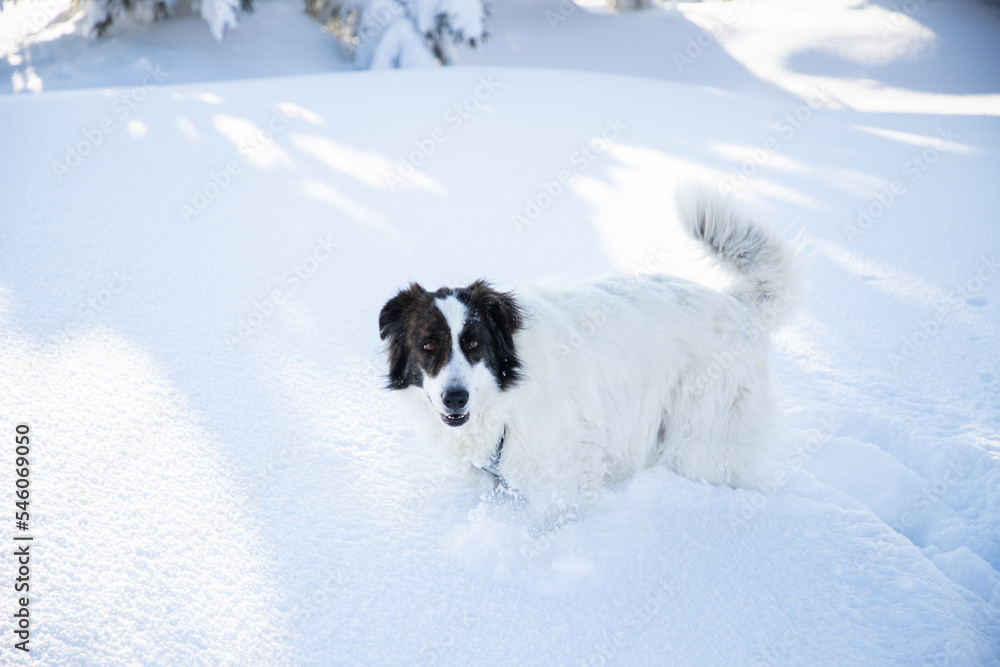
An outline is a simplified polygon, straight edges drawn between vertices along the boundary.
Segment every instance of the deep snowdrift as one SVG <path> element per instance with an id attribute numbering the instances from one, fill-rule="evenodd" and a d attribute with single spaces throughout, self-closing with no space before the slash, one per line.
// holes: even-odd
<path id="1" fill-rule="evenodd" d="M 581 664 L 907 663 L 986 664 L 1000 659 L 1000 505 L 997 233 L 1000 125 L 990 117 L 838 111 L 678 84 L 565 72 L 472 68 L 308 76 L 243 82 L 136 87 L 0 98 L 0 116 L 19 131 L 0 136 L 3 225 L 0 246 L 0 408 L 5 433 L 24 420 L 36 435 L 33 465 L 33 652 L 48 663 L 443 663 Z M 729 184 L 749 207 L 813 247 L 812 286 L 801 316 L 776 337 L 774 358 L 789 423 L 783 441 L 792 477 L 768 497 L 696 483 L 653 469 L 609 491 L 575 523 L 547 533 L 527 530 L 513 509 L 486 493 L 478 479 L 448 470 L 396 415 L 380 385 L 376 316 L 384 300 L 411 278 L 433 286 L 487 277 L 506 288 L 545 278 L 632 271 L 665 255 L 695 276 L 671 230 L 669 191 L 682 178 Z M 564 168 L 577 173 L 558 195 L 542 196 Z M 590 143 L 611 124 L 620 129 L 612 144 Z M 11 559 L 2 559 L 1 578 L 13 579 Z M 0 483 L 11 490 L 12 471 L 4 465 Z"/>

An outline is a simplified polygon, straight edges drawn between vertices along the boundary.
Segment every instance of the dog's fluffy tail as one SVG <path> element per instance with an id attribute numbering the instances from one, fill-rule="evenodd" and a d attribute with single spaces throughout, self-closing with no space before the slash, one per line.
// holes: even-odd
<path id="1" fill-rule="evenodd" d="M 680 222 L 689 235 L 704 245 L 717 262 L 734 274 L 734 279 L 727 291 L 745 304 L 760 327 L 771 331 L 790 318 L 799 302 L 800 268 L 791 249 L 776 232 L 755 222 L 737 209 L 729 198 L 702 186 L 690 185 L 678 190 L 676 200 Z"/>

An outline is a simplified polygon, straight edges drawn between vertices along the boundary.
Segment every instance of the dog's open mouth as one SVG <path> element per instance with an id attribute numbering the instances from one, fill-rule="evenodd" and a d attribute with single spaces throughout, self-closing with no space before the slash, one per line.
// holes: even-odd
<path id="1" fill-rule="evenodd" d="M 450 426 L 459 426 L 465 424 L 469 419 L 469 412 L 461 414 L 441 414 L 442 421 Z"/>

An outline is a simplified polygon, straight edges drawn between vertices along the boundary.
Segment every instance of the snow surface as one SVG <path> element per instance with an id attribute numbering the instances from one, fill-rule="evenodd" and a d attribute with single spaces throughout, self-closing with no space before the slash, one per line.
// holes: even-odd
<path id="1" fill-rule="evenodd" d="M 44 664 L 983 664 L 1000 662 L 1000 197 L 1000 116 L 995 10 L 971 3 L 921 2 L 890 49 L 860 38 L 888 5 L 856 3 L 755 3 L 679 77 L 670 54 L 705 16 L 739 3 L 691 5 L 615 17 L 577 11 L 551 31 L 539 6 L 495 7 L 493 45 L 456 68 L 314 74 L 346 65 L 323 33 L 312 42 L 299 12 L 267 1 L 218 47 L 198 19 L 176 19 L 95 43 L 70 35 L 31 46 L 39 87 L 0 97 L 0 212 L 0 428 L 12 438 L 16 422 L 32 425 L 32 654 Z M 478 477 L 453 470 L 414 436 L 382 389 L 376 318 L 383 302 L 410 279 L 433 287 L 487 277 L 506 289 L 538 280 L 634 271 L 668 254 L 681 274 L 703 277 L 670 226 L 672 185 L 687 178 L 725 184 L 750 208 L 811 248 L 810 290 L 801 314 L 775 337 L 773 360 L 787 420 L 779 436 L 788 473 L 768 496 L 701 484 L 653 468 L 609 490 L 574 520 L 559 526 L 534 526 Z M 529 225 L 513 222 L 565 170 L 585 165 Z M 614 141 L 582 162 L 577 152 L 609 127 L 620 128 Z M 13 593 L 7 589 L 0 632 L 11 642 Z M 636 43 L 636 53 L 613 51 L 597 33 L 600 20 L 614 44 Z M 30 79 L 8 54 L 5 80 Z M 12 444 L 0 483 L 12 497 Z M 0 581 L 13 581 L 14 560 L 3 558 Z M 247 34 L 281 51 L 256 52 Z M 506 67 L 531 64 L 605 72 Z"/>
<path id="2" fill-rule="evenodd" d="M 70 0 L 29 0 L 5 4 L 0 16 L 0 93 L 35 92 L 91 87 L 140 85 L 150 66 L 166 72 L 170 83 L 256 78 L 352 69 L 334 40 L 304 13 L 303 3 L 292 0 L 261 0 L 252 14 L 241 16 L 238 28 L 227 32 L 224 41 L 218 43 L 203 19 L 191 13 L 183 1 L 177 3 L 177 14 L 168 20 L 141 25 L 113 24 L 103 39 L 84 36 L 85 12 L 69 12 Z"/>

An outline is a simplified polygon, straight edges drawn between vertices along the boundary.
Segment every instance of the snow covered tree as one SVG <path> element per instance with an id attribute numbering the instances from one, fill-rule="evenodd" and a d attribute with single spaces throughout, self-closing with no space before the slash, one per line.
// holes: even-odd
<path id="1" fill-rule="evenodd" d="M 166 18 L 172 15 L 181 0 L 86 0 L 86 26 L 89 32 L 101 36 L 114 23 L 126 19 L 141 23 L 146 23 Z M 191 10 L 205 20 L 215 38 L 221 41 L 227 31 L 237 27 L 240 12 L 250 13 L 253 9 L 253 0 L 190 0 Z"/>
<path id="2" fill-rule="evenodd" d="M 308 12 L 326 26 L 339 41 L 346 55 L 361 68 L 386 68 L 446 64 L 454 60 L 457 46 L 464 45 L 474 47 L 486 38 L 485 21 L 489 13 L 485 0 L 306 0 Z"/>
<path id="3" fill-rule="evenodd" d="M 621 12 L 648 9 L 656 5 L 654 0 L 607 0 L 607 6 L 609 11 L 616 12 Z"/>

